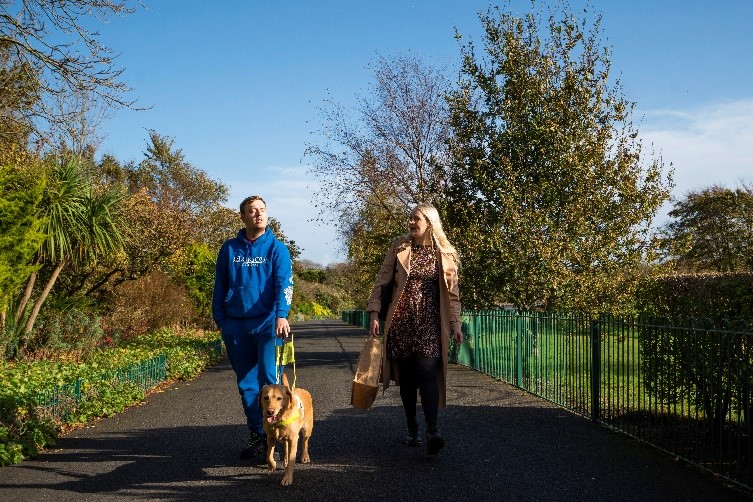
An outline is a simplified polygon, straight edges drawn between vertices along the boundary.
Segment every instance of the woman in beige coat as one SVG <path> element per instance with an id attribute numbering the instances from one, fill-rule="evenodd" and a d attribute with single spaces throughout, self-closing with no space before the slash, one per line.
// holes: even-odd
<path id="1" fill-rule="evenodd" d="M 406 445 L 420 447 L 419 428 L 416 416 L 417 392 L 420 393 L 427 435 L 427 453 L 434 456 L 444 447 L 444 440 L 439 433 L 437 419 L 439 406 L 446 407 L 446 381 L 450 336 L 457 344 L 462 342 L 458 280 L 458 254 L 444 233 L 437 210 L 429 204 L 418 204 L 412 211 L 409 220 L 409 234 L 394 239 L 379 272 L 367 307 L 371 314 L 370 336 L 377 337 L 380 332 L 379 312 L 381 307 L 382 288 L 390 283 L 394 277 L 395 284 L 384 327 L 385 338 L 384 342 L 382 380 L 385 390 L 392 379 L 399 387 L 408 427 Z"/>

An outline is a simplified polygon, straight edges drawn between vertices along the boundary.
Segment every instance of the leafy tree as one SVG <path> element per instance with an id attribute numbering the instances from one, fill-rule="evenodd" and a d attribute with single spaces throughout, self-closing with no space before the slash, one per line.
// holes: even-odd
<path id="1" fill-rule="evenodd" d="M 150 137 L 144 159 L 138 164 L 125 167 L 131 193 L 146 189 L 154 201 L 174 208 L 175 212 L 183 217 L 194 218 L 206 211 L 215 210 L 218 204 L 227 200 L 228 192 L 227 186 L 208 177 L 207 173 L 187 162 L 181 149 L 177 148 L 173 139 L 159 134 L 155 131 L 150 131 Z"/>
<path id="2" fill-rule="evenodd" d="M 732 189 L 717 185 L 690 192 L 681 199 L 673 201 L 674 208 L 670 211 L 669 216 L 674 219 L 660 229 L 659 242 L 664 261 L 684 271 L 744 272 L 753 270 L 753 188 L 744 184 L 738 188 Z"/>
<path id="3" fill-rule="evenodd" d="M 70 296 L 82 293 L 108 306 L 115 300 L 119 290 L 128 282 L 158 277 L 152 273 L 161 272 L 169 274 L 172 280 L 184 283 L 199 311 L 203 309 L 202 294 L 211 294 L 211 286 L 206 290 L 205 271 L 207 249 L 213 254 L 211 267 L 212 274 L 217 251 L 224 240 L 235 235 L 242 225 L 237 209 L 231 209 L 222 205 L 226 200 L 228 189 L 224 184 L 209 178 L 205 172 L 188 162 L 173 140 L 152 131 L 142 162 L 122 165 L 116 158 L 104 156 L 95 172 L 97 182 L 104 186 L 126 185 L 128 194 L 121 204 L 122 232 L 124 239 L 122 249 L 84 267 L 79 267 L 74 274 L 63 280 L 66 293 Z M 275 232 L 288 246 L 294 259 L 301 253 L 294 241 L 289 241 L 282 232 L 278 221 L 270 218 L 270 225 Z M 132 286 L 129 291 L 139 289 Z"/>
<path id="4" fill-rule="evenodd" d="M 559 19 L 551 13 L 546 23 L 541 7 L 519 19 L 497 7 L 480 16 L 484 31 L 484 56 L 478 55 L 471 41 L 462 46 L 462 75 L 460 85 L 449 97 L 452 129 L 451 148 L 453 159 L 448 196 L 442 203 L 450 235 L 461 252 L 464 307 L 486 307 L 509 301 L 520 307 L 569 308 L 592 310 L 613 308 L 629 298 L 631 277 L 644 259 L 649 225 L 659 206 L 667 198 L 670 181 L 663 178 L 661 160 L 641 161 L 641 144 L 631 122 L 632 104 L 621 97 L 619 83 L 610 85 L 610 50 L 599 45 L 600 15 L 591 23 L 586 12 L 581 20 L 564 5 Z"/>
<path id="5" fill-rule="evenodd" d="M 235 235 L 242 225 L 239 214 L 238 209 L 232 209 L 218 204 L 215 208 L 203 212 L 199 218 L 198 226 L 195 230 L 197 234 L 197 239 L 210 247 L 211 249 L 218 250 L 224 241 Z"/>
<path id="6" fill-rule="evenodd" d="M 181 149 L 175 147 L 174 140 L 151 131 L 144 158 L 141 162 L 122 165 L 113 157 L 102 157 L 98 172 L 98 181 L 106 186 L 124 183 L 129 193 L 122 203 L 124 244 L 121 253 L 113 254 L 98 263 L 98 270 L 92 272 L 87 284 L 86 294 L 90 295 L 102 288 L 111 289 L 126 281 L 141 278 L 156 270 L 164 269 L 172 258 L 186 246 L 202 243 L 215 247 L 225 237 L 231 217 L 228 210 L 220 205 L 226 200 L 228 190 L 225 185 L 209 178 L 205 172 L 187 162 Z M 73 292 L 82 288 L 82 283 L 69 285 Z M 236 212 L 232 217 L 234 228 L 240 224 Z"/>
<path id="7" fill-rule="evenodd" d="M 388 204 L 382 205 L 376 194 L 371 200 L 367 200 L 361 209 L 353 215 L 345 227 L 348 232 L 346 239 L 348 250 L 348 257 L 353 269 L 351 292 L 356 303 L 360 308 L 365 308 L 377 273 L 382 264 L 385 254 L 392 239 L 399 235 L 407 232 L 408 210 L 401 214 L 396 214 L 389 211 L 396 205 Z"/>
<path id="8" fill-rule="evenodd" d="M 268 226 L 279 240 L 287 247 L 292 261 L 295 262 L 301 254 L 301 248 L 296 244 L 294 240 L 289 239 L 282 229 L 281 223 L 277 219 L 270 217 L 268 221 Z"/>
<path id="9" fill-rule="evenodd" d="M 122 230 L 124 241 L 121 250 L 78 270 L 78 275 L 72 274 L 64 280 L 64 286 L 69 296 L 81 292 L 88 296 L 95 296 L 105 300 L 112 291 L 123 282 L 143 278 L 156 270 L 166 270 L 170 260 L 186 246 L 204 242 L 214 245 L 226 228 L 228 216 L 220 204 L 225 200 L 227 192 L 225 185 L 210 179 L 206 173 L 187 162 L 181 150 L 175 147 L 174 140 L 152 131 L 142 162 L 123 165 L 113 156 L 104 156 L 92 174 L 96 182 L 103 186 L 126 186 L 127 195 L 121 203 Z"/>
<path id="10" fill-rule="evenodd" d="M 360 295 L 356 293 L 356 287 L 352 278 L 358 276 L 353 263 L 335 263 L 327 266 L 325 270 L 324 284 L 335 290 L 340 291 L 344 299 L 342 308 L 353 308 L 358 303 L 360 308 L 365 308 L 368 296 Z M 373 277 L 375 272 L 371 271 Z"/>
<path id="11" fill-rule="evenodd" d="M 197 318 L 202 319 L 206 327 L 213 328 L 211 306 L 214 283 L 217 251 L 204 243 L 192 243 L 185 247 L 171 262 L 171 275 L 177 278 L 181 283 L 185 285 L 189 295 L 195 306 Z"/>
<path id="12" fill-rule="evenodd" d="M 40 231 L 44 221 L 38 217 L 38 210 L 45 184 L 45 178 L 41 176 L 32 176 L 28 170 L 22 170 L 12 167 L 0 166 L 0 333 L 4 327 L 6 311 L 11 298 L 37 268 L 32 263 L 32 258 L 44 239 L 44 234 Z"/>
<path id="13" fill-rule="evenodd" d="M 110 288 L 129 280 L 133 280 L 144 276 L 156 269 L 161 269 L 168 259 L 183 248 L 191 239 L 185 239 L 190 233 L 190 227 L 185 219 L 177 218 L 173 207 L 154 201 L 145 189 L 127 196 L 122 202 L 123 233 L 124 237 L 122 252 L 110 256 L 99 263 L 100 270 L 94 273 L 99 279 L 89 286 L 86 294 L 90 295 L 110 281 Z"/>
<path id="14" fill-rule="evenodd" d="M 370 270 L 369 277 L 376 273 L 370 267 L 386 248 L 389 241 L 385 233 L 377 242 L 359 229 L 381 226 L 384 218 L 393 224 L 400 221 L 400 231 L 411 207 L 418 202 L 433 202 L 443 191 L 447 177 L 447 151 L 446 142 L 449 132 L 448 110 L 445 98 L 450 83 L 441 70 L 425 65 L 416 57 L 400 56 L 393 59 L 380 58 L 372 65 L 375 81 L 368 98 L 359 98 L 355 110 L 350 110 L 329 101 L 323 111 L 322 144 L 308 144 L 305 154 L 313 159 L 311 173 L 321 186 L 316 194 L 317 205 L 322 211 L 338 220 L 347 247 L 367 252 L 361 257 L 361 251 L 348 253 L 360 264 Z M 362 237 L 370 237 L 369 242 L 358 242 Z"/>
<path id="15" fill-rule="evenodd" d="M 86 177 L 83 167 L 75 161 L 53 165 L 38 214 L 45 219 L 42 230 L 46 237 L 37 253 L 35 263 L 49 268 L 49 278 L 37 297 L 25 320 L 23 332 L 27 342 L 42 306 L 50 293 L 62 270 L 69 264 L 75 266 L 95 261 L 100 257 L 117 250 L 122 243 L 117 207 L 123 196 L 118 190 L 95 190 Z M 16 314 L 16 320 L 21 321 L 26 311 L 26 307 L 33 293 L 37 276 L 34 272 L 30 277 Z"/>

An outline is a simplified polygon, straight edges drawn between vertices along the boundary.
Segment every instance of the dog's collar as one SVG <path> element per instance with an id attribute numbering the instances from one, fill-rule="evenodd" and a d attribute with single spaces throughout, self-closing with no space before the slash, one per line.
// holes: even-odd
<path id="1" fill-rule="evenodd" d="M 286 419 L 277 421 L 272 424 L 271 423 L 272 427 L 279 427 L 277 428 L 285 427 L 289 425 L 299 418 L 299 415 L 300 414 L 296 413 L 290 417 Z"/>
<path id="2" fill-rule="evenodd" d="M 289 425 L 298 419 L 303 416 L 303 404 L 299 397 L 294 393 L 294 397 L 297 403 L 297 412 L 291 416 L 283 420 L 279 420 L 271 424 L 273 428 L 274 427 L 285 427 Z"/>

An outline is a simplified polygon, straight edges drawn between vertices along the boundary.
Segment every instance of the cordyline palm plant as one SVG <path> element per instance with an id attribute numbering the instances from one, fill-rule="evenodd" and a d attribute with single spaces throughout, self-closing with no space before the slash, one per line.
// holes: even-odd
<path id="1" fill-rule="evenodd" d="M 94 262 L 101 256 L 115 251 L 121 247 L 123 241 L 116 207 L 125 196 L 118 188 L 106 188 L 99 190 L 90 181 L 79 162 L 70 161 L 56 165 L 52 170 L 44 198 L 39 210 L 46 222 L 41 231 L 47 236 L 35 257 L 36 264 L 52 268 L 49 279 L 34 302 L 29 313 L 25 317 L 37 277 L 36 271 L 30 276 L 16 312 L 16 325 L 23 325 L 19 350 L 23 352 L 42 306 L 64 267 Z"/>

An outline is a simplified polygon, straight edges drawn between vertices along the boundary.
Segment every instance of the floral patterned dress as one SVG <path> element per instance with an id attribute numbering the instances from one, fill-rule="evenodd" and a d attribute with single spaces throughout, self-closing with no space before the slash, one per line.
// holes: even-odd
<path id="1" fill-rule="evenodd" d="M 411 248 L 410 271 L 405 287 L 396 305 L 387 339 L 387 354 L 390 359 L 416 357 L 440 357 L 441 348 L 440 333 L 439 266 L 435 250 L 430 246 L 413 245 Z"/>

